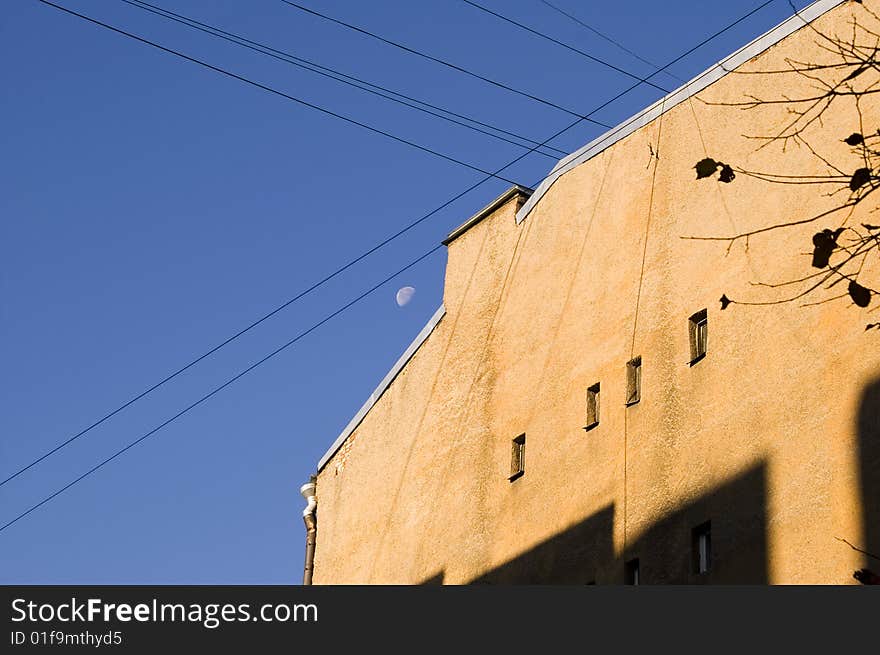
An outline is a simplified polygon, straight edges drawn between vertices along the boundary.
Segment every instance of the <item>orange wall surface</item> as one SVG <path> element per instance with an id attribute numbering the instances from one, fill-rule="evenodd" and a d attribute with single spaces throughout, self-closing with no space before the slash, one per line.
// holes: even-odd
<path id="1" fill-rule="evenodd" d="M 749 170 L 789 174 L 825 174 L 827 167 L 808 147 L 743 138 L 777 132 L 789 117 L 787 105 L 733 106 L 750 94 L 767 99 L 808 92 L 811 82 L 802 76 L 769 74 L 790 60 L 828 61 L 815 30 L 804 27 L 690 99 L 561 176 L 519 225 L 514 217 L 525 198 L 519 194 L 449 243 L 443 318 L 342 447 L 319 472 L 315 583 L 624 583 L 626 562 L 638 557 L 642 583 L 854 583 L 852 572 L 870 562 L 840 539 L 877 551 L 880 464 L 880 330 L 864 328 L 880 316 L 845 299 L 803 306 L 846 291 L 841 284 L 790 302 L 720 309 L 719 297 L 764 302 L 788 298 L 806 286 L 760 287 L 809 275 L 813 233 L 841 224 L 842 215 L 730 242 L 685 239 L 681 237 L 734 235 L 772 223 L 811 216 L 847 199 L 816 185 L 775 184 L 740 173 L 731 184 L 695 177 L 694 163 L 709 156 Z M 850 147 L 840 141 L 859 128 L 859 116 L 845 98 L 808 131 L 809 143 L 827 157 L 855 169 Z M 879 24 L 858 3 L 845 3 L 814 22 L 818 32 L 850 37 L 852 17 L 876 30 Z M 708 354 L 691 366 L 688 318 L 702 308 L 708 311 Z M 711 521 L 711 569 L 707 575 L 694 571 L 692 529 Z M 642 356 L 641 402 L 626 407 L 626 362 Z M 524 476 L 509 482 L 512 438 L 526 434 Z M 600 424 L 586 431 L 586 388 L 600 382 Z M 860 108 L 868 132 L 880 127 L 877 103 L 867 97 Z M 848 220 L 879 223 L 868 202 Z M 869 280 L 876 250 L 863 271 Z"/>

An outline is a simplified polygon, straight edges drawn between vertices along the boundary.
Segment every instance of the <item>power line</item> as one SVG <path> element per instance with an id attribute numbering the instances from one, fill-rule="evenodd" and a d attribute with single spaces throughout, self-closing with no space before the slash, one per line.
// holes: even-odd
<path id="1" fill-rule="evenodd" d="M 76 440 L 88 433 L 125 409 L 194 366 L 203 360 L 318 288 L 330 281 L 369 256 L 447 207 L 465 195 L 493 178 L 502 179 L 499 174 L 506 169 L 522 160 L 537 148 L 547 143 L 580 122 L 578 120 L 495 171 L 487 174 L 478 181 L 404 227 L 355 258 L 349 261 L 307 288 L 273 309 L 223 341 L 195 358 L 97 420 L 42 455 L 16 471 L 0 482 L 0 488 Z M 119 30 L 68 10 L 46 0 L 38 1 L 98 24 L 119 33 L 127 34 Z M 160 46 L 163 51 L 174 52 Z M 192 60 L 185 55 L 179 55 L 188 60 Z M 132 37 L 139 41 L 145 41 L 137 37 Z"/>
<path id="2" fill-rule="evenodd" d="M 298 293 L 223 341 L 205 352 L 107 414 L 0 482 L 1 487 L 108 420 L 125 409 L 194 366 L 203 360 L 264 322 L 281 311 L 327 283 L 383 247 L 401 236 L 489 180 L 493 179 L 493 175 L 486 175 L 482 179 L 396 232 L 357 257 L 349 261 L 306 289 Z M 503 168 L 506 168 L 516 163 L 530 153 L 524 153 Z M 560 132 L 553 136 L 559 136 Z"/>
<path id="3" fill-rule="evenodd" d="M 661 67 L 648 77 L 656 75 L 677 63 L 708 43 L 771 4 L 775 0 L 763 0 L 765 1 L 734 21 L 711 35 Z M 637 114 L 633 116 L 602 136 L 597 141 L 601 143 L 607 141 L 626 129 L 634 122 L 641 119 L 641 115 Z M 641 83 L 637 82 L 592 110 L 591 114 L 597 112 L 638 87 Z M 714 70 L 709 68 L 691 82 L 696 82 Z"/>
<path id="4" fill-rule="evenodd" d="M 517 138 L 530 144 L 538 144 L 539 142 L 515 133 L 385 87 L 356 77 L 239 35 L 140 0 L 120 0 L 134 7 L 257 52 L 360 90 L 483 134 L 523 148 L 529 147 L 516 141 L 475 126 L 477 125 Z M 564 156 L 568 152 L 547 145 L 547 149 Z M 540 151 L 536 153 L 557 160 L 558 156 Z M 473 125 L 455 119 L 457 118 L 474 123 Z"/>
<path id="5" fill-rule="evenodd" d="M 634 51 L 628 48 L 620 42 L 602 32 L 578 18 L 578 17 L 551 3 L 546 0 L 539 0 L 545 5 L 564 16 L 606 41 L 614 45 L 631 56 L 655 69 L 660 68 L 656 64 L 644 58 Z M 680 82 L 685 80 L 665 70 L 666 75 Z"/>
<path id="6" fill-rule="evenodd" d="M 490 174 L 501 180 L 515 185 L 520 183 L 504 177 L 492 174 L 482 168 L 383 130 L 325 108 L 251 79 L 245 77 L 152 41 L 51 2 L 47 0 L 37 0 L 37 1 L 84 20 L 158 49 L 250 85 L 351 124 L 448 161 L 483 174 Z"/>
<path id="7" fill-rule="evenodd" d="M 497 87 L 533 100 L 589 122 L 606 128 L 610 127 L 578 112 L 547 100 L 484 76 L 450 62 L 414 49 L 376 34 L 367 30 L 326 15 L 288 0 L 281 0 L 286 4 L 307 13 L 370 37 L 383 43 L 447 67 Z"/>
<path id="8" fill-rule="evenodd" d="M 491 179 L 491 174 L 478 181 L 411 223 L 358 257 L 350 261 L 306 290 L 295 296 L 248 326 L 168 376 L 148 389 L 34 461 L 0 483 L 0 487 L 112 417 L 152 391 L 179 375 L 221 348 L 244 334 L 291 304 L 335 277 L 448 206 Z M 696 50 L 770 4 L 773 0 L 766 1 L 735 21 L 705 39 L 659 69 L 659 72 L 676 63 Z M 595 109 L 591 113 L 598 111 L 638 86 L 638 83 L 621 92 Z M 549 142 L 580 123 L 579 119 L 549 137 L 545 142 Z M 633 117 L 605 136 L 610 138 L 628 126 L 637 117 Z M 496 171 L 499 173 L 527 156 L 527 151 Z M 36 506 L 27 512 L 33 511 Z"/>
<path id="9" fill-rule="evenodd" d="M 626 76 L 647 84 L 665 93 L 670 93 L 667 89 L 651 82 L 646 78 L 642 78 L 630 72 L 582 50 L 576 47 L 561 41 L 490 9 L 470 0 L 461 0 L 465 3 L 479 10 L 530 33 L 560 46 L 578 54 L 594 62 L 598 63 L 607 67 Z"/>
<path id="10" fill-rule="evenodd" d="M 422 255 L 330 314 L 270 353 L 249 366 L 173 416 L 128 444 L 84 473 L 0 527 L 1 532 L 87 477 L 182 416 L 209 399 L 248 373 L 282 352 L 321 326 L 371 294 L 402 273 L 428 257 L 444 246 L 438 245 Z"/>
<path id="11" fill-rule="evenodd" d="M 359 256 L 342 266 L 233 335 L 161 380 L 89 426 L 71 437 L 1 482 L 0 487 L 18 476 L 134 403 L 195 365 L 229 343 L 235 340 L 279 312 L 337 276 L 459 199 L 492 178 L 492 175 L 488 175 L 406 226 Z M 771 2 L 767 1 L 733 23 L 701 42 L 659 70 L 672 65 L 695 50 L 747 18 Z M 592 111 L 598 111 L 638 86 L 636 84 L 618 94 Z M 545 142 L 552 140 L 574 126 L 580 121 L 575 122 L 548 138 Z M 525 153 L 495 172 L 498 173 L 521 160 L 529 153 Z M 629 123 L 624 123 L 619 129 L 623 129 Z"/>

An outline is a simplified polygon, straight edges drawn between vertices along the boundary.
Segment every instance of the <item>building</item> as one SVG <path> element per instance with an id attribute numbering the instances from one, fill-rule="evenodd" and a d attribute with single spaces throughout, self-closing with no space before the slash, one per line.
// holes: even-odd
<path id="1" fill-rule="evenodd" d="M 852 165 L 852 148 L 841 140 L 859 129 L 859 117 L 845 96 L 802 134 L 811 147 L 774 141 L 765 146 L 742 135 L 770 134 L 792 116 L 786 103 L 763 102 L 748 110 L 739 105 L 748 94 L 768 99 L 811 92 L 810 76 L 775 74 L 792 62 L 821 62 L 832 56 L 819 35 L 851 36 L 853 20 L 880 33 L 877 1 L 820 0 L 609 133 L 562 160 L 535 191 L 513 187 L 450 234 L 443 304 L 319 463 L 307 518 L 317 520 L 314 583 L 598 583 L 855 583 L 853 572 L 871 564 L 862 550 L 880 553 L 880 329 L 865 329 L 877 300 L 865 307 L 849 297 L 823 302 L 845 285 L 787 301 L 787 292 L 809 285 L 755 286 L 796 280 L 817 271 L 808 263 L 817 230 L 844 224 L 842 214 L 730 241 L 683 238 L 745 234 L 774 222 L 818 215 L 842 199 L 813 184 L 777 183 L 786 175 L 826 175 L 825 156 Z M 695 164 L 710 157 L 736 164 L 736 179 L 695 179 Z M 877 104 L 868 93 L 859 100 L 866 133 L 879 127 Z M 869 204 L 854 208 L 851 225 L 872 220 Z M 860 267 L 859 280 L 877 270 L 875 249 Z M 875 187 L 848 180 L 850 197 Z M 841 66 L 823 69 L 815 75 L 841 76 Z M 773 171 L 777 180 L 741 171 Z M 880 79 L 873 69 L 856 77 Z"/>

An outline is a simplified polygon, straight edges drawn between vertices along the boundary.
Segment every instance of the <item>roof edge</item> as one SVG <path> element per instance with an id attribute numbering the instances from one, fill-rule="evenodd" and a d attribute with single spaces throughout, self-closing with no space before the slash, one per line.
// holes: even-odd
<path id="1" fill-rule="evenodd" d="M 495 199 L 450 233 L 441 243 L 447 246 L 455 239 L 462 235 L 472 227 L 484 219 L 516 195 L 522 195 L 525 202 L 535 191 L 520 185 L 513 185 Z"/>
<path id="2" fill-rule="evenodd" d="M 367 400 L 362 406 L 319 461 L 317 468 L 319 473 L 342 446 L 348 438 L 363 420 L 367 414 L 378 401 L 400 372 L 431 333 L 446 313 L 445 305 L 441 305 L 385 376 Z"/>
<path id="3" fill-rule="evenodd" d="M 709 68 L 640 112 L 611 129 L 571 154 L 561 159 L 548 174 L 516 215 L 517 225 L 523 221 L 558 178 L 654 120 L 664 113 L 698 93 L 750 59 L 760 54 L 815 19 L 849 0 L 817 0 Z"/>

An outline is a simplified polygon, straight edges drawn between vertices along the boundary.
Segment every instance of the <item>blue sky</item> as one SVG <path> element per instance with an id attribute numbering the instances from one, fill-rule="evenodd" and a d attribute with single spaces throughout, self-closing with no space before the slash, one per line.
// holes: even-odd
<path id="1" fill-rule="evenodd" d="M 482 175 L 82 21 L 33 0 L 9 0 L 0 11 L 0 144 L 0 362 L 0 480 L 343 264 L 479 180 Z M 304 538 L 299 487 L 315 469 L 316 462 L 442 301 L 445 250 L 441 250 L 81 482 L 0 533 L 0 583 L 285 584 L 301 582 Z M 370 257 L 0 489 L 0 526 L 439 243 L 447 233 L 510 185 L 494 179 L 476 189 Z M 340 28 L 275 0 L 149 0 L 156 5 L 542 142 L 571 121 L 572 116 Z M 302 0 L 302 4 L 584 114 L 633 84 L 632 79 L 476 10 L 459 0 L 396 1 Z M 430 117 L 179 25 L 117 0 L 57 0 L 59 4 L 484 169 L 495 170 L 525 150 Z M 762 0 L 697 3 L 682 0 L 613 2 L 552 2 L 660 66 L 756 7 Z M 483 4 L 643 78 L 653 69 L 537 0 L 484 0 Z M 791 15 L 787 0 L 776 1 L 669 69 L 687 79 Z M 594 116 L 614 125 L 663 95 L 644 84 Z M 532 153 L 505 174 L 526 185 L 539 181 L 555 161 Z M 551 144 L 571 152 L 604 131 L 584 122 Z M 406 284 L 417 290 L 409 305 L 398 307 L 394 294 Z M 670 90 L 679 84 L 662 73 L 653 81 Z"/>

